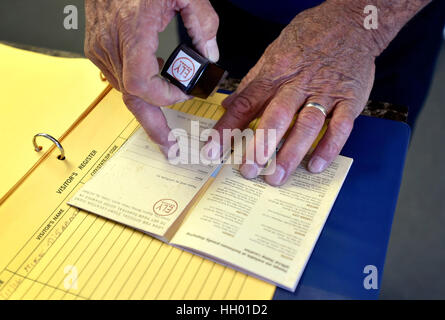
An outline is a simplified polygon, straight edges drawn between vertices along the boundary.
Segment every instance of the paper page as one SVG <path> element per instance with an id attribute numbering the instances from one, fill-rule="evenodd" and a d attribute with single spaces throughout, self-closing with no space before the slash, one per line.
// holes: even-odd
<path id="1" fill-rule="evenodd" d="M 0 85 L 1 107 L 0 126 L 1 130 L 0 141 L 2 158 L 0 169 L 0 204 L 7 193 L 53 144 L 50 140 L 42 138 L 37 140 L 38 144 L 43 147 L 41 152 L 35 152 L 31 143 L 34 135 L 41 132 L 49 134 L 59 139 L 72 123 L 76 121 L 106 86 L 107 82 L 101 81 L 99 69 L 90 61 L 84 58 L 69 58 L 55 57 L 15 48 L 0 44 Z"/>
<path id="2" fill-rule="evenodd" d="M 172 243 L 209 255 L 219 261 L 223 261 L 287 289 L 294 290 L 307 262 L 353 160 L 340 155 L 325 172 L 318 174 L 311 174 L 305 168 L 307 162 L 303 162 L 285 185 L 278 188 L 267 185 L 261 178 L 246 181 L 234 166 L 225 165 L 213 183 L 173 238 Z"/>
<path id="3" fill-rule="evenodd" d="M 159 236 L 163 236 L 201 188 L 218 165 L 197 163 L 198 164 L 171 164 L 160 151 L 157 145 L 149 139 L 143 128 L 139 128 L 128 141 L 95 178 L 90 180 L 69 202 L 69 204 L 146 232 Z M 204 142 L 199 142 L 199 130 L 197 135 L 193 135 L 191 121 L 199 121 L 200 130 L 213 127 L 215 121 L 195 116 L 170 109 L 162 108 L 171 129 L 178 128 L 184 129 L 183 133 L 187 135 L 187 139 L 178 139 L 180 143 L 188 143 L 192 156 L 198 154 Z"/>
<path id="4" fill-rule="evenodd" d="M 57 149 L 49 155 L 0 207 L 0 300 L 13 299 L 271 299 L 276 288 L 270 284 L 229 268 L 171 246 L 129 227 L 67 205 L 67 201 L 88 181 L 100 172 L 138 126 L 137 122 L 124 105 L 120 92 L 112 90 L 76 128 L 64 140 L 63 145 L 67 153 L 66 161 L 57 160 Z M 219 105 L 223 95 L 217 94 L 209 100 L 194 99 L 172 106 L 172 108 L 216 120 L 223 114 L 223 108 Z"/>

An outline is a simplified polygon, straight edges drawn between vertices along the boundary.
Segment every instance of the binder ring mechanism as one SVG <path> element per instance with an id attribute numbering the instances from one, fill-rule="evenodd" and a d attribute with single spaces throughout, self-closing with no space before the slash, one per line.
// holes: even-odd
<path id="1" fill-rule="evenodd" d="M 63 148 L 59 141 L 50 135 L 45 133 L 37 133 L 39 134 L 34 135 L 33 142 L 34 148 L 36 152 L 38 152 L 42 150 L 42 147 L 37 144 L 36 140 L 38 136 L 44 137 L 52 141 L 57 147 L 60 151 L 60 155 L 57 156 L 57 159 L 61 160 L 65 160 L 65 153 Z"/>

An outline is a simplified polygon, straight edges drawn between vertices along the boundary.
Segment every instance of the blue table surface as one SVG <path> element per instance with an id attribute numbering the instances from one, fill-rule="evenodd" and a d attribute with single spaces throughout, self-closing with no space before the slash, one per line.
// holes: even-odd
<path id="1" fill-rule="evenodd" d="M 295 292 L 291 292 L 277 288 L 273 299 L 378 299 L 385 259 L 394 213 L 396 206 L 410 134 L 409 126 L 400 122 L 364 116 L 360 116 L 356 121 L 353 131 L 341 154 L 353 158 L 354 162 L 325 225 Z M 366 289 L 364 285 L 365 274 L 364 267 L 371 264 L 377 268 L 378 289 Z"/>

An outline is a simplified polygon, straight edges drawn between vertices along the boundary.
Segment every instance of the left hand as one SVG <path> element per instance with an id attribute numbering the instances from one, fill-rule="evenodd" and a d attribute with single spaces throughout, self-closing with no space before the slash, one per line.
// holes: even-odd
<path id="1" fill-rule="evenodd" d="M 319 6 L 305 11 L 296 16 L 280 35 L 267 49 L 256 65 L 251 69 L 235 92 L 222 103 L 227 111 L 215 126 L 222 138 L 222 129 L 244 128 L 256 117 L 262 114 L 258 129 L 276 129 L 276 141 L 267 143 L 273 144 L 273 150 L 289 128 L 295 114 L 299 111 L 298 117 L 277 156 L 277 166 L 274 174 L 265 176 L 266 182 L 275 186 L 284 184 L 300 163 L 317 137 L 325 121 L 323 113 L 315 108 L 302 108 L 307 102 L 314 102 L 323 105 L 332 116 L 325 134 L 312 155 L 307 168 L 314 173 L 322 172 L 336 157 L 340 152 L 351 132 L 354 121 L 364 108 L 369 96 L 374 80 L 375 66 L 374 62 L 378 49 L 361 24 L 362 18 L 327 1 Z M 244 163 L 240 167 L 241 174 L 248 179 L 258 176 L 260 163 L 248 164 Z"/>
<path id="2" fill-rule="evenodd" d="M 85 55 L 95 64 L 99 67 L 113 87 L 122 92 L 123 99 L 128 108 L 133 114 L 153 141 L 159 145 L 161 151 L 168 157 L 168 151 L 175 142 L 168 140 L 170 129 L 164 115 L 159 106 L 170 105 L 190 98 L 175 86 L 169 83 L 158 75 L 163 63 L 155 54 L 159 43 L 158 33 L 164 30 L 173 17 L 179 13 L 195 46 L 204 56 L 213 61 L 219 60 L 219 52 L 216 40 L 216 35 L 219 23 L 219 18 L 208 0 L 135 0 L 131 1 L 113 0 L 85 0 L 86 21 L 85 44 Z"/>

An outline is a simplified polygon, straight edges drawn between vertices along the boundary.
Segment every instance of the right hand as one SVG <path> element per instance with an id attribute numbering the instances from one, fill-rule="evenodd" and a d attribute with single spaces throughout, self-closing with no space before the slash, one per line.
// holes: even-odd
<path id="1" fill-rule="evenodd" d="M 103 73 L 112 86 L 122 92 L 124 102 L 140 123 L 152 140 L 159 145 L 162 152 L 166 155 L 169 148 L 174 142 L 167 140 L 170 129 L 164 116 L 159 107 L 172 104 L 189 98 L 176 87 L 159 77 L 159 70 L 163 65 L 162 59 L 157 59 L 155 55 L 158 45 L 158 33 L 164 30 L 173 17 L 179 12 L 195 47 L 199 50 L 202 55 L 215 62 L 220 58 L 216 40 L 219 19 L 208 0 L 135 0 L 131 1 L 111 0 L 85 0 L 86 18 L 85 54 Z"/>

